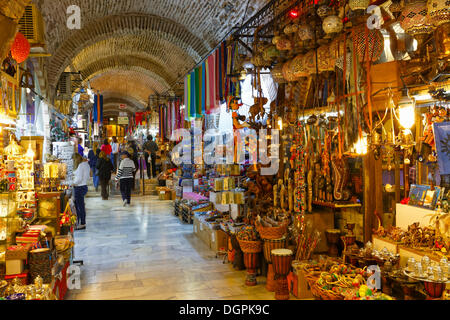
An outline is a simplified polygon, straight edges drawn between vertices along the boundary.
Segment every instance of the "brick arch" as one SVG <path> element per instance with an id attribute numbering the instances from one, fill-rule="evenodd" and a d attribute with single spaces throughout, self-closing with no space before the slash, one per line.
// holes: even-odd
<path id="1" fill-rule="evenodd" d="M 145 32 L 152 32 L 159 38 L 170 42 L 179 47 L 189 55 L 194 61 L 198 61 L 202 56 L 208 52 L 208 49 L 200 39 L 191 33 L 186 28 L 179 24 L 168 19 L 152 15 L 140 14 L 128 14 L 117 16 L 109 16 L 95 20 L 81 29 L 76 31 L 57 48 L 49 63 L 48 70 L 48 76 L 50 85 L 55 86 L 61 74 L 71 63 L 72 59 L 86 47 L 104 39 L 116 36 L 124 36 L 132 34 L 138 36 Z M 137 52 L 140 49 L 136 48 Z"/>
<path id="2" fill-rule="evenodd" d="M 130 56 L 134 59 L 142 59 L 137 65 L 148 64 L 145 60 L 147 60 L 155 65 L 150 67 L 157 73 L 163 73 L 168 76 L 162 76 L 166 79 L 174 80 L 187 72 L 187 65 L 194 64 L 194 60 L 183 50 L 174 44 L 166 40 L 159 38 L 153 33 L 145 32 L 141 36 L 131 35 L 122 36 L 117 35 L 100 41 L 83 49 L 72 61 L 71 68 L 76 71 L 85 69 L 87 65 L 91 65 L 99 60 L 109 58 L 120 56 Z M 139 51 L 135 50 L 139 47 Z"/>
<path id="3" fill-rule="evenodd" d="M 102 94 L 107 94 L 128 97 L 132 97 L 138 101 L 139 101 L 142 106 L 146 106 L 150 95 L 155 94 L 162 91 L 165 88 L 155 78 L 147 75 L 142 72 L 133 70 L 122 70 L 115 68 L 108 71 L 101 73 L 97 77 L 90 79 L 90 84 L 93 89 L 100 92 Z"/>
<path id="4" fill-rule="evenodd" d="M 168 89 L 170 84 L 174 79 L 174 77 L 167 73 L 162 66 L 159 65 L 148 60 L 133 56 L 123 55 L 125 56 L 114 56 L 100 59 L 80 70 L 83 78 L 86 81 L 100 76 L 105 73 L 115 70 L 130 71 L 134 71 L 140 73 L 144 76 L 151 77 L 161 84 L 161 88 Z"/>
<path id="5" fill-rule="evenodd" d="M 131 112 L 133 113 L 146 108 L 147 107 L 143 105 L 138 101 L 132 97 L 127 97 L 109 94 L 105 94 L 103 99 L 104 107 L 105 108 L 111 109 L 115 106 L 117 106 L 121 104 L 124 104 L 128 107 L 123 111 L 127 112 Z M 117 108 L 117 112 L 121 111 L 121 110 Z"/>

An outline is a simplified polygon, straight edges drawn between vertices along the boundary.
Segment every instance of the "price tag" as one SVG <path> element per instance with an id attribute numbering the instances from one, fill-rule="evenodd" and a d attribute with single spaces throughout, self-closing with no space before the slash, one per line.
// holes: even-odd
<path id="1" fill-rule="evenodd" d="M 160 194 L 164 195 L 165 193 L 165 191 L 160 191 Z"/>
<path id="2" fill-rule="evenodd" d="M 203 224 L 200 224 L 200 230 L 203 231 Z"/>
<path id="3" fill-rule="evenodd" d="M 197 233 L 197 227 L 198 226 L 194 225 L 194 233 Z"/>
<path id="4" fill-rule="evenodd" d="M 215 242 L 215 232 L 213 232 L 212 235 L 212 242 Z"/>

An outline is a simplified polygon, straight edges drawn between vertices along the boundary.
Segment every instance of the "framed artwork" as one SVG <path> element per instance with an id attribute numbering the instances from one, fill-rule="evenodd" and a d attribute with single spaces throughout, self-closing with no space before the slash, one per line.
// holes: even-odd
<path id="1" fill-rule="evenodd" d="M 432 203 L 435 195 L 435 190 L 426 190 L 425 192 L 425 196 L 423 204 L 423 206 L 427 208 L 431 208 L 432 207 Z"/>

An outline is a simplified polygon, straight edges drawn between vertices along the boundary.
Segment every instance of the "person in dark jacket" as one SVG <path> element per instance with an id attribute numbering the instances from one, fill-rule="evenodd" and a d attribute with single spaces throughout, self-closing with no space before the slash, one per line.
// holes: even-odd
<path id="1" fill-rule="evenodd" d="M 97 172 L 96 165 L 98 160 L 99 154 L 101 151 L 99 147 L 98 149 L 98 143 L 94 142 L 93 147 L 88 153 L 89 165 L 92 171 L 93 182 L 96 192 L 98 191 L 99 181 L 98 173 Z"/>
<path id="2" fill-rule="evenodd" d="M 108 158 L 105 152 L 101 151 L 99 155 L 99 159 L 98 159 L 96 167 L 98 171 L 98 173 L 101 189 L 101 195 L 103 200 L 108 200 L 109 195 L 108 192 L 108 188 L 109 182 L 111 179 L 111 175 L 114 170 L 112 163 Z"/>

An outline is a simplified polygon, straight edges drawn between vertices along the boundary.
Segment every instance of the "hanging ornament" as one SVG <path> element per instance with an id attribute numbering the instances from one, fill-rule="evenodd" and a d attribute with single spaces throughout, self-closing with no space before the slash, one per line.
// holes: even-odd
<path id="1" fill-rule="evenodd" d="M 300 25 L 298 29 L 298 35 L 300 40 L 303 41 L 312 40 L 313 38 L 313 32 L 311 28 L 307 23 Z"/>
<path id="2" fill-rule="evenodd" d="M 359 10 L 366 10 L 368 7 L 370 3 L 370 0 L 350 0 L 349 2 L 349 6 L 352 11 Z"/>
<path id="3" fill-rule="evenodd" d="M 342 21 L 339 17 L 334 15 L 331 15 L 326 17 L 323 21 L 322 27 L 325 32 L 325 33 L 330 34 L 338 33 L 343 30 L 343 25 Z"/>
<path id="4" fill-rule="evenodd" d="M 330 7 L 326 5 L 323 5 L 319 7 L 316 12 L 317 14 L 322 20 L 329 16 L 333 14 L 333 9 Z"/>
<path id="5" fill-rule="evenodd" d="M 361 25 L 354 28 L 354 45 L 356 49 L 358 56 L 359 61 L 366 61 L 366 57 L 367 58 L 372 61 L 377 61 L 383 52 L 384 48 L 384 39 L 383 35 L 380 30 L 377 29 L 369 30 L 366 25 Z M 367 45 L 368 48 L 366 48 L 366 43 Z"/>
<path id="6" fill-rule="evenodd" d="M 428 13 L 433 23 L 437 26 L 438 26 L 445 23 L 450 21 L 450 4 L 448 0 L 428 0 L 427 6 L 428 8 Z"/>
<path id="7" fill-rule="evenodd" d="M 24 35 L 22 33 L 18 32 L 11 47 L 11 54 L 13 59 L 19 64 L 23 62 L 28 58 L 30 51 L 30 45 L 28 41 Z"/>
<path id="8" fill-rule="evenodd" d="M 408 5 L 403 9 L 399 18 L 400 23 L 405 32 L 412 35 L 428 33 L 433 30 L 433 26 L 428 15 L 427 10 L 427 5 L 425 1 L 420 1 Z"/>

